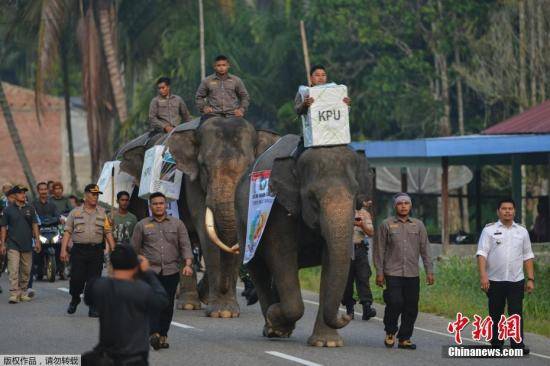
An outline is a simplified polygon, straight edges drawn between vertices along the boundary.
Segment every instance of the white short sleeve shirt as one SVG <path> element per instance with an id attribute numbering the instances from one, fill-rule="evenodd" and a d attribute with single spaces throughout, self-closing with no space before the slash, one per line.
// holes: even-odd
<path id="1" fill-rule="evenodd" d="M 524 261 L 534 258 L 528 231 L 521 225 L 514 223 L 509 227 L 507 227 L 499 221 L 495 223 L 488 225 L 484 228 L 480 237 L 476 254 L 487 258 L 487 269 L 489 281 L 502 281 L 517 282 L 524 279 L 523 266 Z"/>

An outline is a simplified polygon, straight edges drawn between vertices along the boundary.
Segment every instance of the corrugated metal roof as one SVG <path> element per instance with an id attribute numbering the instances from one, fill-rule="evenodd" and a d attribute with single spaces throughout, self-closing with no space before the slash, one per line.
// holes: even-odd
<path id="1" fill-rule="evenodd" d="M 512 154 L 550 152 L 550 135 L 520 135 L 500 135 L 496 136 L 476 135 L 455 136 L 409 140 L 371 141 L 352 142 L 351 146 L 356 150 L 365 150 L 367 158 L 398 158 L 402 157 L 413 158 L 430 158 L 487 155 Z"/>
<path id="2" fill-rule="evenodd" d="M 494 125 L 483 131 L 484 134 L 539 134 L 550 133 L 550 99 L 534 107 L 495 125 Z"/>

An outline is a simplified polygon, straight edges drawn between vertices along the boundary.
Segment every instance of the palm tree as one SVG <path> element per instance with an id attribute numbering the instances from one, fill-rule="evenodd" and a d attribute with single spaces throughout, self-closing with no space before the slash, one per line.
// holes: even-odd
<path id="1" fill-rule="evenodd" d="M 20 137 L 17 127 L 15 124 L 3 87 L 2 81 L 0 79 L 0 105 L 13 144 L 20 162 L 32 195 L 34 198 L 34 188 L 36 185 L 36 181 L 22 143 Z"/>
<path id="2" fill-rule="evenodd" d="M 91 0 L 87 2 L 66 0 L 43 0 L 39 3 L 41 16 L 39 31 L 37 76 L 36 81 L 36 104 L 39 111 L 42 105 L 41 100 L 45 86 L 44 77 L 53 70 L 59 57 L 60 51 L 67 52 L 68 47 L 62 47 L 64 42 L 75 41 L 70 35 L 74 34 L 76 29 L 76 42 L 79 46 L 82 71 L 82 94 L 87 112 L 87 122 L 92 164 L 92 177 L 97 178 L 102 163 L 112 157 L 112 136 L 117 115 L 120 122 L 124 123 L 127 118 L 126 98 L 117 50 L 116 13 L 114 0 Z M 67 95 L 69 89 L 64 88 Z M 107 84 L 111 88 L 104 88 Z M 70 176 L 75 177 L 73 171 Z M 38 6 L 34 3 L 29 6 Z"/>

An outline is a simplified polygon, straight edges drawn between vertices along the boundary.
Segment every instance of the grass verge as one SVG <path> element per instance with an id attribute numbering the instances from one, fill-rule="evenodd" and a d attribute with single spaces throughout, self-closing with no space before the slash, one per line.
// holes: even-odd
<path id="1" fill-rule="evenodd" d="M 475 313 L 484 317 L 488 314 L 486 295 L 480 290 L 475 258 L 467 257 L 452 257 L 446 260 L 437 262 L 436 268 L 436 283 L 432 286 L 426 286 L 424 273 L 421 274 L 420 302 L 419 307 L 420 311 L 444 316 L 454 320 L 457 312 L 461 312 L 472 319 Z M 531 294 L 525 294 L 524 305 L 524 327 L 526 331 L 550 337 L 550 264 L 545 263 L 541 264 L 535 262 L 535 270 L 536 280 L 535 291 Z M 303 289 L 318 292 L 321 272 L 320 266 L 300 270 L 300 281 Z M 383 305 L 381 289 L 374 284 L 374 274 L 371 278 L 371 285 L 374 301 Z"/>

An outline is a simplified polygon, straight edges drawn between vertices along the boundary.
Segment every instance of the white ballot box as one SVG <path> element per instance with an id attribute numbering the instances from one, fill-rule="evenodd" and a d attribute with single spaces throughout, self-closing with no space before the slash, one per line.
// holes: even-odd
<path id="1" fill-rule="evenodd" d="M 114 207 L 118 209 L 118 205 L 116 201 L 116 194 L 121 191 L 127 191 L 131 196 L 134 185 L 134 180 L 132 176 L 120 170 L 120 161 L 108 161 L 104 163 L 104 165 L 97 183 L 100 190 L 103 194 L 99 196 L 99 201 L 106 204 L 111 205 L 112 195 L 112 182 L 114 177 Z M 113 173 L 113 167 L 114 169 L 114 176 Z"/>
<path id="2" fill-rule="evenodd" d="M 347 87 L 344 85 L 338 85 L 331 83 L 318 86 L 310 87 L 300 87 L 299 91 L 303 98 L 308 96 L 314 99 L 313 104 L 309 107 L 307 115 L 302 116 L 304 143 L 304 147 L 338 145 L 349 144 L 351 141 L 349 123 L 349 106 L 342 101 L 347 95 Z"/>
<path id="3" fill-rule="evenodd" d="M 146 151 L 145 154 L 140 183 L 139 192 L 138 194 L 140 198 L 148 199 L 150 195 L 155 192 L 160 192 L 164 194 L 168 200 L 175 200 L 179 199 L 181 185 L 182 183 L 182 172 L 176 169 L 176 163 L 166 146 L 162 145 L 156 145 Z"/>

